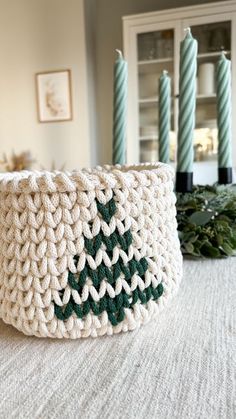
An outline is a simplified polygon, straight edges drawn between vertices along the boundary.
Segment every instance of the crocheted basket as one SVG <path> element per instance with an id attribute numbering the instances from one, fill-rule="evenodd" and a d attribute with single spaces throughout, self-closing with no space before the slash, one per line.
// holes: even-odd
<path id="1" fill-rule="evenodd" d="M 0 317 L 6 322 L 28 335 L 35 335 L 40 337 L 75 338 L 117 333 L 134 329 L 149 320 L 162 308 L 177 289 L 182 275 L 182 258 L 177 233 L 175 198 L 173 191 L 173 170 L 163 163 L 155 165 L 100 167 L 91 170 L 83 170 L 75 172 L 19 172 L 0 175 Z"/>

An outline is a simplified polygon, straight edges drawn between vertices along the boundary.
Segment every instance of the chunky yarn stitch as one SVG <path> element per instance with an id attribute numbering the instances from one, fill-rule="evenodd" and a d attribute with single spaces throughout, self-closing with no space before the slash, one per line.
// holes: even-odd
<path id="1" fill-rule="evenodd" d="M 75 338 L 117 333 L 134 329 L 145 323 L 157 313 L 177 290 L 182 274 L 182 260 L 177 233 L 175 198 L 173 191 L 173 170 L 168 166 L 163 164 L 132 166 L 107 166 L 73 172 L 24 172 L 4 174 L 0 175 L 0 317 L 7 323 L 11 324 L 26 334 L 42 337 Z"/>

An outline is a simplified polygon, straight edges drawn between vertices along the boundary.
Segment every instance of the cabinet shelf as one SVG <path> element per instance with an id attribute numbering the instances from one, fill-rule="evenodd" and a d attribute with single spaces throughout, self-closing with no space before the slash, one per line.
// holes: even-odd
<path id="1" fill-rule="evenodd" d="M 154 59 L 138 61 L 138 65 L 140 66 L 152 64 L 161 64 L 166 63 L 173 62 L 173 57 L 165 57 L 167 58 Z"/>
<path id="2" fill-rule="evenodd" d="M 145 106 L 150 106 L 158 103 L 159 102 L 159 98 L 156 96 L 152 96 L 154 97 L 140 98 L 139 101 L 138 99 L 139 105 L 143 106 L 147 105 Z M 172 102 L 175 97 L 173 96 L 172 96 L 171 99 Z"/>
<path id="3" fill-rule="evenodd" d="M 159 100 L 159 98 L 157 97 L 147 97 L 149 98 L 145 98 L 139 99 L 139 104 L 142 104 L 140 105 L 145 104 L 143 105 L 147 104 L 154 103 L 154 104 L 158 102 Z"/>
<path id="4" fill-rule="evenodd" d="M 154 64 L 158 64 L 169 63 L 173 62 L 173 57 L 168 57 L 164 58 L 154 59 L 138 61 L 138 65 L 140 66 L 144 66 Z M 198 59 L 203 59 L 207 58 L 207 59 L 219 57 L 222 51 L 215 51 L 213 52 L 199 53 L 197 56 Z M 228 50 L 224 52 L 226 55 L 230 55 L 232 51 Z"/>
<path id="5" fill-rule="evenodd" d="M 148 97 L 146 98 L 140 98 L 139 101 L 138 100 L 140 106 L 151 106 L 158 103 L 159 99 L 158 97 Z M 196 100 L 199 102 L 205 102 L 203 103 L 210 102 L 214 102 L 216 99 L 216 95 L 215 93 L 209 95 L 199 94 L 196 96 Z M 171 97 L 171 100 L 176 99 L 178 99 L 178 95 Z"/>
<path id="6" fill-rule="evenodd" d="M 152 135 L 147 136 L 149 135 L 141 136 L 139 136 L 139 141 L 149 141 L 147 140 L 151 141 L 154 140 L 154 141 L 158 139 L 158 136 L 154 134 Z"/>
<path id="7" fill-rule="evenodd" d="M 209 52 L 203 53 L 198 54 L 197 58 L 200 59 L 205 59 L 218 58 L 220 55 L 222 51 L 217 51 L 213 52 Z M 225 52 L 226 55 L 230 55 L 231 53 L 232 52 L 228 50 L 226 51 Z"/>
<path id="8" fill-rule="evenodd" d="M 215 93 L 210 95 L 198 94 L 196 97 L 197 102 L 200 103 L 214 103 L 216 100 L 216 95 Z"/>

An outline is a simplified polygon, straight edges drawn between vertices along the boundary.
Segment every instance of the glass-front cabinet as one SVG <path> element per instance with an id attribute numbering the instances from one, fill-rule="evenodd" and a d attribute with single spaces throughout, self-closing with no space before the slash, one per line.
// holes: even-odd
<path id="1" fill-rule="evenodd" d="M 178 90 L 179 68 L 179 53 L 180 43 L 184 36 L 184 29 L 190 26 L 193 36 L 198 40 L 198 47 L 196 89 L 196 121 L 194 137 L 195 182 L 202 183 L 214 182 L 217 178 L 217 133 L 215 71 L 217 61 L 222 51 L 232 60 L 232 89 L 233 109 L 236 109 L 235 103 L 236 91 L 236 68 L 235 64 L 236 46 L 236 1 L 226 1 L 217 3 L 198 6 L 125 17 L 124 22 L 124 44 L 125 56 L 128 62 L 129 72 L 127 151 L 127 163 L 148 162 L 158 161 L 158 80 L 163 70 L 167 70 L 172 80 L 171 87 L 172 94 L 171 107 L 170 156 L 170 160 L 175 164 L 176 159 L 178 120 Z M 235 138 L 236 128 L 235 118 L 233 118 L 233 139 Z M 234 163 L 236 166 L 236 144 L 234 150 Z"/>
<path id="2" fill-rule="evenodd" d="M 215 74 L 216 63 L 222 51 L 224 51 L 228 59 L 231 59 L 231 44 L 232 22 L 224 16 L 213 15 L 213 16 L 201 18 L 203 23 L 199 24 L 199 19 L 191 19 L 183 21 L 183 26 L 191 26 L 192 34 L 198 41 L 198 67 L 196 83 L 197 90 L 196 103 L 196 123 L 194 135 L 194 153 L 195 161 L 216 161 L 217 157 L 218 141 L 217 142 L 216 97 Z"/>

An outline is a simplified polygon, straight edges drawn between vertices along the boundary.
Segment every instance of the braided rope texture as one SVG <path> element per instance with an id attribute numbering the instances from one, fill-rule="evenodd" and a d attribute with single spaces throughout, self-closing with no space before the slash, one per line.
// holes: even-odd
<path id="1" fill-rule="evenodd" d="M 175 197 L 173 190 L 173 171 L 168 165 L 158 163 L 154 165 L 100 167 L 73 172 L 23 172 L 0 175 L 0 317 L 7 323 L 11 324 L 23 333 L 40 337 L 67 338 L 95 337 L 133 330 L 151 319 L 168 301 L 177 291 L 182 275 L 182 259 L 177 232 Z"/>

